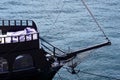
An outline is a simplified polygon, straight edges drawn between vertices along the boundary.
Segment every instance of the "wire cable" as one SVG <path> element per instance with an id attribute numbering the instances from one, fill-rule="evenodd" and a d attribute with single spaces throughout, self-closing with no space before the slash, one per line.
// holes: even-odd
<path id="1" fill-rule="evenodd" d="M 91 73 L 84 71 L 79 70 L 79 73 L 82 73 L 91 75 L 101 77 L 109 79 L 120 80 L 120 79 L 113 77 L 101 75 L 97 74 Z M 65 69 L 69 72 L 71 70 L 68 70 L 72 68 L 67 67 L 62 67 Z M 76 75 L 79 79 L 80 78 L 77 72 Z"/>
<path id="2" fill-rule="evenodd" d="M 79 71 L 82 73 L 92 75 L 105 78 L 111 79 L 120 80 L 120 79 L 118 79 L 114 77 L 107 76 L 96 74 L 83 71 Z"/>
<path id="3" fill-rule="evenodd" d="M 57 73 L 59 77 L 60 80 L 62 80 L 62 78 L 59 73 Z"/>
<path id="4" fill-rule="evenodd" d="M 110 42 L 109 38 L 107 36 L 103 30 L 98 22 L 90 10 L 85 2 L 85 0 L 81 0 L 83 4 L 88 11 L 91 16 L 99 28 L 102 32 L 105 38 Z"/>
<path id="5" fill-rule="evenodd" d="M 58 20 L 59 17 L 65 4 L 63 3 L 62 7 L 61 7 L 60 11 L 57 16 L 53 24 L 53 26 L 57 26 L 55 25 Z M 64 0 L 63 1 L 64 3 Z"/>

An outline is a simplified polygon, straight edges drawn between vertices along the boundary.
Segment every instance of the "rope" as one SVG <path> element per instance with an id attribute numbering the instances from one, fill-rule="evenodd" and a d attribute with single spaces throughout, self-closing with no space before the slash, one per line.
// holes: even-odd
<path id="1" fill-rule="evenodd" d="M 80 80 L 80 77 L 77 73 L 76 75 L 79 79 Z"/>
<path id="2" fill-rule="evenodd" d="M 118 79 L 114 77 L 105 76 L 97 74 L 87 72 L 81 71 L 80 72 L 82 73 L 92 75 L 100 77 L 102 77 L 110 79 L 120 80 L 120 79 Z"/>
<path id="3" fill-rule="evenodd" d="M 114 77 L 107 76 L 96 74 L 83 71 L 80 71 L 79 69 L 80 74 L 81 73 L 87 74 L 100 77 L 111 79 L 118 80 L 120 80 L 120 79 L 118 79 Z M 69 73 L 69 69 L 71 68 L 65 67 L 62 68 L 66 69 Z M 74 74 L 80 79 L 79 75 L 77 74 L 79 73 Z"/>
<path id="4" fill-rule="evenodd" d="M 53 24 L 51 25 L 56 27 L 55 23 L 56 23 L 61 13 L 61 12 L 57 15 L 57 16 L 55 20 L 56 21 L 54 21 L 50 19 L 49 20 L 49 21 Z M 60 11 L 63 9 L 64 3 L 63 4 L 60 10 Z M 47 19 L 44 18 L 47 23 L 48 23 L 48 20 Z M 45 9 L 43 10 L 48 10 L 43 6 L 41 6 Z M 48 14 L 47 16 L 49 17 L 49 16 L 53 14 Z M 62 1 L 60 0 L 57 2 L 60 3 Z M 49 29 L 48 33 L 50 31 Z M 63 1 L 64 1 L 65 0 L 63 0 Z M 57 5 L 57 7 L 58 7 L 58 6 Z"/>
<path id="5" fill-rule="evenodd" d="M 83 4 L 86 8 L 93 19 L 99 28 L 102 32 L 105 38 L 110 42 L 109 38 L 107 37 L 105 33 L 96 19 L 88 7 L 84 0 L 81 0 Z"/>
<path id="6" fill-rule="evenodd" d="M 62 78 L 59 73 L 57 73 L 59 77 L 60 80 L 62 80 Z"/>
<path id="7" fill-rule="evenodd" d="M 54 23 L 53 22 L 53 26 L 57 26 L 55 25 L 58 20 L 59 17 L 61 13 L 64 6 L 64 3 L 63 4 L 58 15 L 57 16 Z M 62 1 L 64 2 L 64 0 Z"/>
<path id="8" fill-rule="evenodd" d="M 51 21 L 52 27 L 56 27 L 56 22 L 57 22 L 60 15 L 62 11 L 61 10 L 63 9 L 64 5 L 64 3 L 63 3 L 59 13 L 58 14 L 55 20 L 56 21 L 54 21 L 50 19 L 49 18 L 50 23 Z M 46 19 L 45 20 L 48 24 L 48 20 Z M 59 0 L 58 4 L 59 3 L 62 1 L 60 0 Z M 46 9 L 43 5 L 44 10 L 46 10 Z M 53 14 L 48 14 L 48 16 L 52 15 Z M 64 2 L 66 0 L 61 0 Z M 50 32 L 52 30 L 47 31 Z M 57 5 L 57 7 L 58 7 L 58 6 Z"/>

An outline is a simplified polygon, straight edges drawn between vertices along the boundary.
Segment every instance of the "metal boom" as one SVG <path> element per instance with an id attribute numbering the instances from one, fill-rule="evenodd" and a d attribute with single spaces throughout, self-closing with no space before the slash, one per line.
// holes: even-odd
<path id="1" fill-rule="evenodd" d="M 60 61 L 61 60 L 66 60 L 71 58 L 77 55 L 78 54 L 83 53 L 81 52 L 91 51 L 89 50 L 100 48 L 104 46 L 111 45 L 111 43 L 112 42 L 108 41 L 100 44 L 95 45 L 82 49 L 81 49 L 77 51 L 66 54 L 67 55 L 60 56 L 58 57 L 57 55 L 57 59 Z"/>

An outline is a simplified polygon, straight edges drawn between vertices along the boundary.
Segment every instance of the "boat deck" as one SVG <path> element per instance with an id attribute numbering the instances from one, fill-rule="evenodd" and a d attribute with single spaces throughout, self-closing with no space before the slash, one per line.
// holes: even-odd
<path id="1" fill-rule="evenodd" d="M 39 34 L 37 30 L 37 28 L 34 22 L 35 21 L 29 20 L 0 20 L 0 52 L 6 52 L 6 50 L 9 50 L 14 49 L 14 51 L 18 51 L 32 49 L 39 48 Z M 14 47 L 18 46 L 17 47 L 17 48 Z"/>

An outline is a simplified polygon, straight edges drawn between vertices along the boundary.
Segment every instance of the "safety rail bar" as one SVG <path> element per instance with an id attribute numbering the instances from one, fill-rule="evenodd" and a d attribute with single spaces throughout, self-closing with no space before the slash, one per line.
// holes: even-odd
<path id="1" fill-rule="evenodd" d="M 28 34 L 15 36 L 10 36 L 0 37 L 0 44 L 13 43 L 20 42 L 24 42 L 33 40 L 38 39 L 39 39 L 39 33 L 31 33 L 33 34 Z M 19 38 L 23 37 L 25 39 L 22 40 Z M 14 38 L 17 39 L 16 42 L 14 42 Z M 11 40 L 9 41 L 11 42 L 7 42 L 7 39 Z M 29 36 L 29 40 L 28 38 Z M 3 41 L 2 42 L 2 40 L 3 40 Z"/>
<path id="2" fill-rule="evenodd" d="M 61 55 L 65 54 L 65 52 L 51 44 L 44 39 L 40 37 L 39 38 L 41 41 L 41 45 L 46 49 L 53 53 L 54 56 Z M 51 49 L 44 44 L 45 43 L 50 46 L 53 48 Z M 57 54 L 60 52 L 61 53 L 62 54 Z M 59 51 L 59 52 L 57 52 L 55 51 Z M 43 44 L 43 42 L 44 42 L 44 43 Z"/>
<path id="3" fill-rule="evenodd" d="M 0 20 L 0 26 L 32 26 L 33 24 L 33 20 Z"/>

